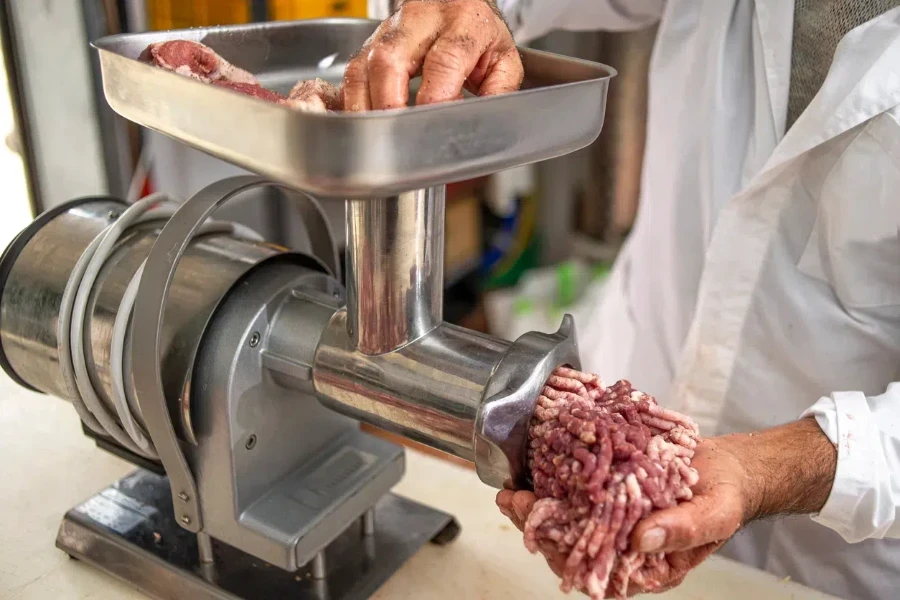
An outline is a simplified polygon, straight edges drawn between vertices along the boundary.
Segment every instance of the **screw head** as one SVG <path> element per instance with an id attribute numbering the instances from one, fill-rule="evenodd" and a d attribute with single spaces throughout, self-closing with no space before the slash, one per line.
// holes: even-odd
<path id="1" fill-rule="evenodd" d="M 108 216 L 108 219 L 113 220 L 118 219 L 120 215 L 120 213 L 116 211 L 110 211 L 107 216 Z"/>
<path id="2" fill-rule="evenodd" d="M 254 348 L 257 347 L 260 341 L 260 335 L 258 332 L 254 332 L 251 336 L 249 342 L 250 347 Z"/>
<path id="3" fill-rule="evenodd" d="M 245 448 L 248 450 L 252 450 L 255 446 L 257 442 L 257 438 L 255 434 L 251 434 L 248 438 L 245 444 Z"/>
<path id="4" fill-rule="evenodd" d="M 185 524 L 190 524 L 191 520 L 189 516 L 185 515 L 181 517 L 181 521 Z"/>
<path id="5" fill-rule="evenodd" d="M 187 501 L 189 500 L 189 497 L 187 493 L 183 492 L 180 492 L 178 496 L 181 500 L 186 502 Z"/>

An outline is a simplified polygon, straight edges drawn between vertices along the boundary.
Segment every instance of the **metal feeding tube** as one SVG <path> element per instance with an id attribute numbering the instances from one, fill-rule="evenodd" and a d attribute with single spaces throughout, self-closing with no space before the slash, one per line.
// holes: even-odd
<path id="1" fill-rule="evenodd" d="M 347 258 L 347 302 L 349 334 L 359 351 L 368 355 L 377 355 L 393 351 L 427 334 L 442 322 L 445 198 L 445 186 L 438 186 L 405 193 L 395 197 L 372 200 L 348 200 L 346 204 Z"/>

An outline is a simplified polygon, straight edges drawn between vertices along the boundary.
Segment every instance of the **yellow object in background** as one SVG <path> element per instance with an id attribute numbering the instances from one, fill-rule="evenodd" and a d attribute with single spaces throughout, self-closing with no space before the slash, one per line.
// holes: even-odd
<path id="1" fill-rule="evenodd" d="M 335 17 L 344 17 L 363 18 L 367 17 L 367 0 L 269 0 L 269 17 L 273 20 L 292 20 Z"/>
<path id="2" fill-rule="evenodd" d="M 149 26 L 153 30 L 164 30 L 194 27 L 248 23 L 252 21 L 251 0 L 147 0 L 147 13 Z M 367 0 L 268 0 L 268 15 L 270 20 L 295 20 L 333 17 L 366 18 L 368 13 Z"/>
<path id="3" fill-rule="evenodd" d="M 193 27 L 251 23 L 251 0 L 147 0 L 147 13 L 149 26 L 153 30 L 179 29 Z"/>

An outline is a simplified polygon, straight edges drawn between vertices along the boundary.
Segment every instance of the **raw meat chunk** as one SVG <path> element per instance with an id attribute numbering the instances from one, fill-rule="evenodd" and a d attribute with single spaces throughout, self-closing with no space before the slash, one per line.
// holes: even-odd
<path id="1" fill-rule="evenodd" d="M 300 81 L 293 88 L 284 104 L 295 109 L 317 112 L 337 111 L 341 110 L 341 102 L 339 90 L 325 80 L 318 79 Z"/>
<path id="2" fill-rule="evenodd" d="M 266 101 L 283 105 L 298 111 L 322 113 L 341 110 L 341 100 L 339 90 L 326 81 L 319 79 L 297 82 L 287 98 L 278 93 L 261 86 L 253 75 L 229 63 L 202 43 L 184 40 L 174 40 L 152 44 L 142 53 L 140 59 L 166 70 L 204 82 L 222 87 Z"/>
<path id="3" fill-rule="evenodd" d="M 258 85 L 246 83 L 239 83 L 220 80 L 212 82 L 215 85 L 229 89 L 270 102 L 277 103 L 283 103 L 287 100 L 278 93 Z"/>
<path id="4" fill-rule="evenodd" d="M 141 55 L 141 59 L 164 69 L 205 82 L 225 81 L 239 83 L 259 85 L 256 78 L 250 73 L 232 65 L 202 43 L 183 40 L 174 40 L 149 45 Z"/>

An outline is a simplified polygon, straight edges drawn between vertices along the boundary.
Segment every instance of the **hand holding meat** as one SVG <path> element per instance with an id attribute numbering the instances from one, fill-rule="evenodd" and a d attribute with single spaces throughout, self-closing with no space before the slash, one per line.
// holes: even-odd
<path id="1" fill-rule="evenodd" d="M 638 521 L 655 511 L 667 509 L 691 499 L 699 476 L 691 464 L 699 439 L 697 425 L 684 415 L 661 408 L 652 397 L 633 389 L 626 380 L 607 387 L 597 376 L 562 367 L 549 378 L 538 400 L 529 431 L 528 463 L 534 485 L 534 496 L 501 492 L 497 504 L 523 529 L 526 547 L 533 552 L 541 551 L 562 579 L 562 590 L 580 589 L 596 600 L 610 595 L 624 599 L 630 592 L 661 589 L 673 578 L 672 567 L 662 552 L 641 552 L 630 545 L 630 536 Z"/>
<path id="2" fill-rule="evenodd" d="M 792 514 L 812 514 L 820 511 L 828 498 L 836 466 L 837 451 L 813 418 L 805 418 L 798 421 L 756 433 L 727 435 L 706 440 L 698 447 L 693 463 L 700 476 L 691 501 L 650 515 L 637 526 L 632 536 L 632 545 L 641 551 L 670 553 L 697 551 L 726 541 L 742 527 L 756 519 Z"/>
<path id="3" fill-rule="evenodd" d="M 416 104 L 430 104 L 459 99 L 464 88 L 473 93 L 484 96 L 516 91 L 522 83 L 523 67 L 510 31 L 492 0 L 407 0 L 394 15 L 381 25 L 347 67 L 342 88 L 345 111 L 360 111 L 407 107 L 410 79 L 420 73 L 423 79 L 416 98 Z"/>
<path id="4" fill-rule="evenodd" d="M 686 575 L 750 521 L 761 517 L 819 511 L 827 498 L 837 453 L 814 420 L 807 419 L 754 434 L 730 435 L 701 441 L 695 424 L 686 416 L 659 407 L 653 398 L 632 389 L 627 381 L 606 387 L 598 377 L 562 368 L 546 384 L 532 419 L 528 456 L 535 492 L 506 490 L 497 495 L 498 507 L 524 533 L 526 548 L 543 553 L 552 570 L 562 578 L 562 590 L 578 589 L 596 600 L 606 597 L 622 598 L 639 593 L 664 591 L 680 584 Z M 797 460 L 797 447 L 804 449 L 804 460 Z"/>

